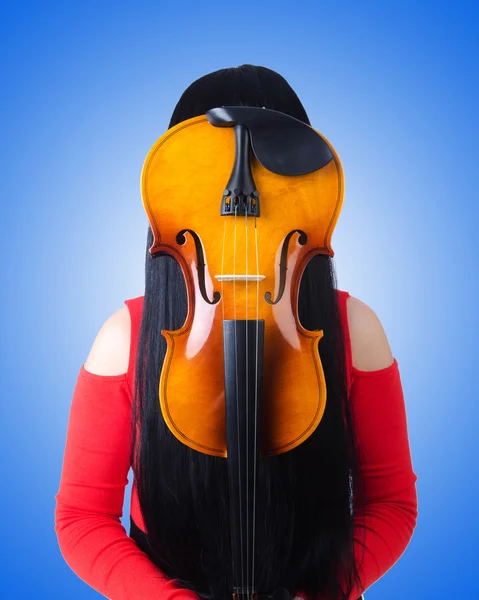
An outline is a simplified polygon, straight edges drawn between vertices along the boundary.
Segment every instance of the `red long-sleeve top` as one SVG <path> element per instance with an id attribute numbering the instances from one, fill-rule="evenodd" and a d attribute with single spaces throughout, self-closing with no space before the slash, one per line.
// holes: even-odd
<path id="1" fill-rule="evenodd" d="M 59 490 L 55 496 L 55 530 L 62 555 L 72 570 L 90 586 L 111 600 L 197 600 L 200 596 L 189 590 L 179 590 L 126 533 L 121 520 L 132 440 L 129 427 L 138 335 L 144 296 L 125 300 L 131 316 L 131 340 L 129 366 L 126 374 L 109 376 L 90 373 L 81 365 L 71 403 Z M 365 503 L 353 508 L 356 527 L 355 552 L 364 588 L 353 590 L 349 600 L 355 600 L 397 562 L 411 539 L 417 519 L 416 475 L 413 470 L 408 438 L 405 404 L 397 360 L 388 367 L 375 371 L 361 371 L 352 366 L 346 303 L 348 292 L 338 290 L 346 341 L 350 399 L 359 441 L 359 460 L 364 483 Z M 135 523 L 145 532 L 145 527 L 139 506 L 136 485 L 133 481 L 129 511 Z M 366 517 L 365 535 L 358 530 Z"/>

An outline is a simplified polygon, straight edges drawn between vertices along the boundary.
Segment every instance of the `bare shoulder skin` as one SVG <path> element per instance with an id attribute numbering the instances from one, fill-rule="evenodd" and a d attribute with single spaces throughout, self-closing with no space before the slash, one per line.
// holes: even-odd
<path id="1" fill-rule="evenodd" d="M 369 306 L 353 296 L 347 297 L 347 312 L 349 324 L 349 329 L 351 341 L 352 361 L 354 367 L 359 370 L 366 371 L 372 371 L 385 368 L 391 365 L 394 360 L 386 334 L 378 317 L 375 313 Z"/>
<path id="2" fill-rule="evenodd" d="M 89 372 L 101 375 L 118 375 L 127 373 L 130 347 L 130 315 L 128 307 L 125 305 L 110 316 L 104 323 L 100 329 L 94 341 L 87 358 L 84 367 Z"/>
<path id="3" fill-rule="evenodd" d="M 347 300 L 347 309 L 353 366 L 357 369 L 364 371 L 373 371 L 390 366 L 394 360 L 385 331 L 377 315 L 368 305 L 353 296 L 349 296 Z M 126 373 L 128 366 L 130 343 L 130 315 L 127 306 L 123 306 L 109 317 L 101 327 L 94 341 L 84 366 L 87 371 L 101 375 L 116 375 Z"/>

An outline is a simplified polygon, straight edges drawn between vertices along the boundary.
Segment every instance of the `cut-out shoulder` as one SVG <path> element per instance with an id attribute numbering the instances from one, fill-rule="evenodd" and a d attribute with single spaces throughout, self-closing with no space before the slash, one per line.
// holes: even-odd
<path id="1" fill-rule="evenodd" d="M 82 367 L 85 375 L 101 377 L 115 377 L 126 376 L 128 367 L 130 347 L 130 314 L 127 306 L 123 306 L 106 320 L 101 327 L 95 339 L 88 355 L 87 359 Z"/>
<path id="2" fill-rule="evenodd" d="M 385 332 L 381 322 L 375 312 L 365 303 L 350 295 L 347 299 L 347 310 L 350 338 L 351 342 L 352 364 L 353 371 L 357 373 L 382 373 L 393 368 L 397 363 L 393 355 Z"/>
<path id="3" fill-rule="evenodd" d="M 397 363 L 392 354 L 385 331 L 377 315 L 367 304 L 348 294 L 346 304 L 353 373 L 366 375 L 385 374 L 396 367 Z M 130 309 L 125 305 L 108 318 L 100 329 L 94 341 L 86 361 L 82 367 L 83 375 L 95 378 L 126 378 L 129 365 L 131 326 Z"/>

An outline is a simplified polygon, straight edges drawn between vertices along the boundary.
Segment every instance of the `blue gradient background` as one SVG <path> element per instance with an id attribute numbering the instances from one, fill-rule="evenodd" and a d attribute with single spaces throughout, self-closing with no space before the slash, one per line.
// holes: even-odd
<path id="1" fill-rule="evenodd" d="M 478 15 L 474 3 L 456 2 L 366 2 L 222 3 L 96 2 L 1 2 L 2 134 L 1 220 L 2 294 L 2 366 L 1 440 L 4 469 L 2 504 L 3 525 L 1 599 L 93 599 L 101 596 L 76 576 L 62 559 L 53 528 L 54 496 L 58 489 L 70 403 L 76 376 L 102 323 L 128 299 L 143 293 L 147 222 L 139 191 L 140 170 L 148 150 L 167 127 L 170 115 L 183 90 L 195 79 L 211 71 L 248 62 L 267 66 L 283 74 L 301 98 L 313 124 L 331 141 L 342 160 L 346 178 L 346 199 L 333 239 L 339 286 L 370 305 L 380 317 L 400 366 L 407 405 L 409 435 L 414 468 L 418 476 L 419 516 L 414 536 L 399 562 L 366 592 L 367 600 L 479 598 L 472 571 L 477 562 L 477 391 L 477 275 Z M 131 471 L 122 521 L 128 531 Z"/>

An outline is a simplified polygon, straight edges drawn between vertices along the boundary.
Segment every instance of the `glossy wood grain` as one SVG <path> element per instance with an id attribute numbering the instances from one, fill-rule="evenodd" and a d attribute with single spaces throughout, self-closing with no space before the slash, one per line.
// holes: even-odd
<path id="1" fill-rule="evenodd" d="M 302 274 L 310 258 L 319 252 L 333 256 L 330 240 L 343 203 L 344 179 L 340 161 L 330 144 L 334 159 L 319 171 L 295 177 L 280 176 L 267 170 L 251 155 L 251 170 L 260 194 L 261 217 L 220 216 L 220 202 L 233 165 L 235 147 L 233 129 L 215 127 L 202 115 L 180 123 L 167 131 L 154 145 L 146 158 L 142 173 L 142 199 L 154 236 L 150 253 L 167 252 L 181 264 L 188 294 L 188 313 L 185 323 L 178 331 L 162 331 L 167 341 L 167 352 L 159 384 L 159 396 L 162 413 L 171 432 L 186 445 L 211 455 L 226 456 L 222 323 L 223 319 L 265 319 L 265 349 L 260 427 L 260 450 L 263 455 L 272 455 L 291 450 L 310 436 L 321 421 L 326 405 L 326 388 L 320 356 L 323 331 L 307 331 L 300 324 L 297 310 L 298 292 Z M 262 275 L 261 281 L 234 280 L 222 282 L 215 277 L 225 275 Z M 272 304 L 280 293 L 282 252 L 285 256 L 284 291 L 279 302 Z M 214 292 L 220 293 L 220 301 L 214 301 Z M 200 288 L 204 273 L 204 292 Z"/>

